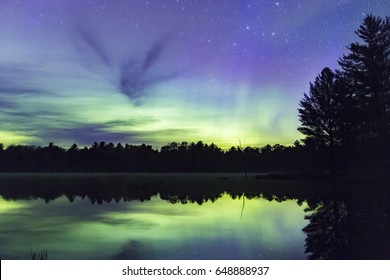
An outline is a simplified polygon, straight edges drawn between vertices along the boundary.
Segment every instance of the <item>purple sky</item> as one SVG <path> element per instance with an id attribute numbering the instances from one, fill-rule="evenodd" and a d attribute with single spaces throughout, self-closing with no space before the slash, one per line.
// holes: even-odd
<path id="1" fill-rule="evenodd" d="M 135 144 L 148 143 L 158 147 L 172 141 L 196 141 L 213 142 L 222 147 L 237 146 L 240 140 L 243 145 L 288 144 L 302 137 L 296 130 L 299 124 L 297 114 L 298 103 L 309 84 L 324 67 L 336 68 L 338 58 L 347 51 L 345 46 L 358 39 L 354 33 L 368 12 L 382 17 L 390 14 L 390 1 L 337 0 L 321 1 L 248 1 L 242 0 L 186 1 L 182 0 L 160 1 L 84 1 L 80 0 L 56 1 L 19 1 L 1 0 L 0 8 L 0 143 L 45 145 L 49 142 L 65 146 L 74 143 L 89 145 L 96 141 L 126 142 Z"/>

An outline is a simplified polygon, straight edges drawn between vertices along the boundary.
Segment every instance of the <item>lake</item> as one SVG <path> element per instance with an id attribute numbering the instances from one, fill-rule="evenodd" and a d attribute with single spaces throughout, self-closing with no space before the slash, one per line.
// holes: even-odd
<path id="1" fill-rule="evenodd" d="M 360 187 L 308 182 L 258 180 L 252 175 L 246 180 L 243 174 L 1 174 L 0 180 L 0 259 L 31 259 L 31 253 L 47 252 L 49 259 L 296 259 L 389 259 L 389 188 L 380 187 L 374 194 Z"/>

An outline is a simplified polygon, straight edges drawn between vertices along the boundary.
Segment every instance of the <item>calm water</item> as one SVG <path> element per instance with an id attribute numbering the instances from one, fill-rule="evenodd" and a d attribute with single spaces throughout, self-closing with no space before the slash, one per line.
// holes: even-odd
<path id="1" fill-rule="evenodd" d="M 304 236 L 302 229 L 305 225 L 303 209 L 293 201 L 277 202 L 269 202 L 263 199 L 246 200 L 241 219 L 242 199 L 231 199 L 228 195 L 224 195 L 215 202 L 207 202 L 201 205 L 193 204 L 172 204 L 155 196 L 144 202 L 137 201 L 92 205 L 89 201 L 78 198 L 72 204 L 63 196 L 47 205 L 42 199 L 26 201 L 8 202 L 0 199 L 0 229 L 2 258 L 28 258 L 29 246 L 35 250 L 47 249 L 51 258 L 60 259 L 240 259 L 257 259 L 304 258 Z"/>
<path id="2" fill-rule="evenodd" d="M 363 230 L 353 227 L 347 210 L 355 205 L 345 203 L 338 198 L 318 198 L 318 191 L 302 200 L 302 192 L 313 187 L 290 183 L 246 181 L 239 177 L 220 175 L 188 176 L 106 175 L 39 175 L 11 176 L 0 177 L 0 255 L 2 259 L 30 259 L 30 249 L 35 252 L 47 250 L 49 259 L 294 259 L 319 258 L 387 258 L 388 252 L 371 250 L 375 243 L 370 242 L 368 250 L 360 244 L 358 248 L 351 248 L 350 234 L 368 234 Z M 376 212 L 378 226 L 383 232 L 382 251 L 388 247 L 388 221 L 387 212 Z M 351 250 L 361 252 L 354 257 L 350 255 Z M 366 216 L 371 213 L 364 211 Z"/>

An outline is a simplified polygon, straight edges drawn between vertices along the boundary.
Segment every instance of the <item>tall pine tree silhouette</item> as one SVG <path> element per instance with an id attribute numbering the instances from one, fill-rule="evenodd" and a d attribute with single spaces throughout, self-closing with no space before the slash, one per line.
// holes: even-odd
<path id="1" fill-rule="evenodd" d="M 343 117 L 345 102 L 345 93 L 339 91 L 344 88 L 343 84 L 344 80 L 338 78 L 338 76 L 330 68 L 324 68 L 321 73 L 315 79 L 314 83 L 310 83 L 310 89 L 308 94 L 304 93 L 304 97 L 300 102 L 299 115 L 299 119 L 302 125 L 297 129 L 306 136 L 305 142 L 315 143 L 318 150 L 324 149 L 329 151 L 329 170 L 334 175 L 336 166 L 336 147 L 345 144 L 345 121 Z"/>
<path id="2" fill-rule="evenodd" d="M 373 147 L 377 147 L 377 153 L 380 157 L 382 166 L 385 170 L 389 168 L 390 116 L 390 23 L 389 18 L 383 19 L 369 14 L 356 32 L 362 43 L 357 42 L 353 43 L 348 46 L 350 53 L 342 57 L 338 62 L 351 82 L 356 100 L 359 113 L 356 120 L 357 133 L 360 139 L 367 142 Z"/>

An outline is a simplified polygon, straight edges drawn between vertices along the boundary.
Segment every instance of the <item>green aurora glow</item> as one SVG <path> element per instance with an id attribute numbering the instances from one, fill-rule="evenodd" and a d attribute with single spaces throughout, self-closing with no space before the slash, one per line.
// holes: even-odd
<path id="1" fill-rule="evenodd" d="M 267 144 L 290 144 L 303 137 L 296 129 L 298 125 L 297 109 L 299 101 L 308 90 L 309 84 L 324 66 L 337 68 L 337 59 L 346 51 L 345 46 L 355 40 L 354 31 L 368 12 L 384 17 L 390 9 L 390 2 L 384 0 L 372 1 L 333 0 L 320 2 L 308 0 L 294 1 L 190 1 L 77 1 L 17 1 L 5 0 L 0 3 L 0 108 L 0 143 L 46 145 L 50 142 L 58 145 L 69 146 L 74 143 L 81 145 L 90 145 L 95 141 L 138 144 L 144 143 L 159 147 L 173 141 L 214 143 L 223 148 L 237 145 L 241 142 L 243 146 L 261 146 Z"/>

